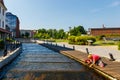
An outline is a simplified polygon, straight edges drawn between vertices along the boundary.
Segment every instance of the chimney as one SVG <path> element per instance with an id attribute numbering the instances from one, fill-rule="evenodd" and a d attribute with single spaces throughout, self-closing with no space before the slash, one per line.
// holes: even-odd
<path id="1" fill-rule="evenodd" d="M 104 24 L 103 23 L 102 28 L 105 28 Z"/>

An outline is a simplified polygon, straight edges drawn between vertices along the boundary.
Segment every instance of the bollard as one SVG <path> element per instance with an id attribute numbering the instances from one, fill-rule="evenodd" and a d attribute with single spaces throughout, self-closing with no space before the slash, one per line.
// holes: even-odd
<path id="1" fill-rule="evenodd" d="M 4 53 L 3 57 L 5 57 L 7 54 L 7 46 L 4 51 Z"/>
<path id="2" fill-rule="evenodd" d="M 65 44 L 63 44 L 64 49 L 65 48 Z"/>
<path id="3" fill-rule="evenodd" d="M 112 53 L 109 53 L 110 59 L 110 61 L 115 61 L 114 57 L 113 57 Z"/>
<path id="4" fill-rule="evenodd" d="M 56 45 L 57 47 L 57 42 Z"/>
<path id="5" fill-rule="evenodd" d="M 88 48 L 86 48 L 86 51 L 88 55 L 89 53 Z"/>
<path id="6" fill-rule="evenodd" d="M 73 46 L 73 50 L 75 50 L 75 46 Z"/>

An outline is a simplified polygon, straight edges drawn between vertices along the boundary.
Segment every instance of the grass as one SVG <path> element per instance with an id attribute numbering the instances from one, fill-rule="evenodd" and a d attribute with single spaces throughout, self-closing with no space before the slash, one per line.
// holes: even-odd
<path id="1" fill-rule="evenodd" d="M 107 46 L 118 45 L 118 41 L 105 41 L 107 42 L 100 40 L 102 41 L 98 40 L 100 41 L 96 41 L 96 42 L 92 44 L 94 45 Z M 47 41 L 60 42 L 67 42 L 68 44 L 68 40 L 66 39 L 51 39 Z"/>
<path id="2" fill-rule="evenodd" d="M 56 39 L 55 42 L 68 42 L 68 40 L 66 39 Z"/>
<path id="3" fill-rule="evenodd" d="M 95 45 L 105 46 L 118 45 L 118 42 L 116 41 L 105 41 L 107 42 L 103 41 L 97 41 L 94 43 L 92 44 Z"/>

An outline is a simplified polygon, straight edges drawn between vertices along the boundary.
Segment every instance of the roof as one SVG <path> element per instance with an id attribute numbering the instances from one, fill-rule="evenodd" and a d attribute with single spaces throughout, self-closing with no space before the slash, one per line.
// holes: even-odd
<path id="1" fill-rule="evenodd" d="M 11 34 L 11 32 L 4 29 L 0 28 L 0 32 Z"/>
<path id="2" fill-rule="evenodd" d="M 5 7 L 4 2 L 3 0 L 0 0 L 0 2 L 7 11 L 6 5 Z"/>
<path id="3" fill-rule="evenodd" d="M 115 29 L 120 29 L 120 27 L 114 27 L 116 28 L 112 27 L 110 28 L 89 28 L 92 30 L 108 30 L 110 29 L 115 30 L 113 29 L 117 30 Z"/>

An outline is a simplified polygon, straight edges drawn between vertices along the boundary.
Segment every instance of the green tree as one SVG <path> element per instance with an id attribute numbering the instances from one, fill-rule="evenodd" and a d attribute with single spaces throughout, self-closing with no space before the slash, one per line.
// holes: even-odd
<path id="1" fill-rule="evenodd" d="M 25 35 L 22 33 L 21 36 L 23 39 Z"/>
<path id="2" fill-rule="evenodd" d="M 70 33 L 70 35 L 76 36 L 80 36 L 82 34 L 86 34 L 86 32 L 83 26 L 78 26 L 76 27 L 75 27 L 69 31 Z"/>
<path id="3" fill-rule="evenodd" d="M 39 29 L 38 32 L 39 33 L 46 33 L 46 29 L 42 28 L 43 29 Z"/>
<path id="4" fill-rule="evenodd" d="M 63 29 L 60 29 L 58 32 L 58 37 L 59 39 L 63 39 L 65 37 L 65 33 Z"/>
<path id="5" fill-rule="evenodd" d="M 28 38 L 30 34 L 27 32 L 25 32 L 25 37 Z"/>

